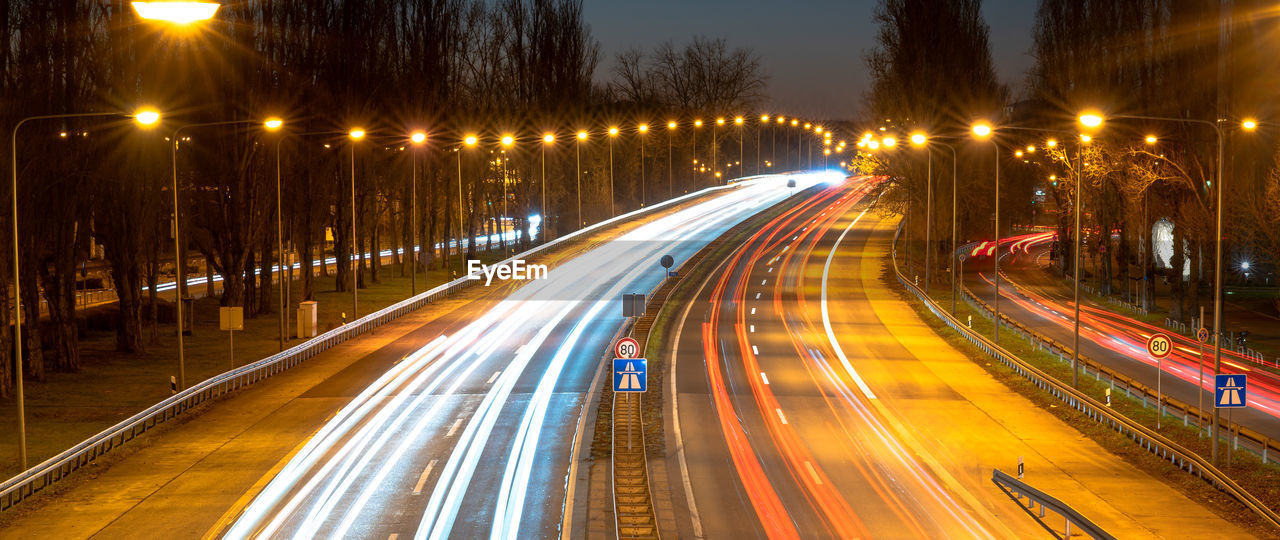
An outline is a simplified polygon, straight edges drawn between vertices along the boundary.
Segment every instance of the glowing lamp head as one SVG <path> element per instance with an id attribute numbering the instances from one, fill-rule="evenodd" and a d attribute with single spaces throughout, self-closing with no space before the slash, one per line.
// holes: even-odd
<path id="1" fill-rule="evenodd" d="M 1246 119 L 1240 124 L 1244 129 L 1248 131 L 1252 131 L 1256 129 L 1258 124 L 1256 120 L 1252 119 Z"/>
<path id="2" fill-rule="evenodd" d="M 1245 261 L 1241 263 L 1241 268 L 1247 272 L 1250 268 L 1250 263 L 1247 261 Z"/>
<path id="3" fill-rule="evenodd" d="M 897 142 L 896 138 L 891 136 L 883 138 L 881 144 L 887 148 L 891 148 L 896 146 Z"/>
<path id="4" fill-rule="evenodd" d="M 424 144 L 427 140 L 428 136 L 424 131 L 414 131 L 410 136 L 410 140 L 413 144 L 418 145 Z"/>
<path id="5" fill-rule="evenodd" d="M 775 121 L 779 124 L 784 124 L 786 119 L 784 118 L 786 117 L 778 117 Z"/>
<path id="6" fill-rule="evenodd" d="M 219 8 L 220 4 L 212 2 L 180 1 L 155 1 L 151 2 L 132 2 L 132 6 L 140 17 L 147 20 L 161 21 L 179 25 L 184 25 L 200 21 L 211 19 Z"/>
<path id="7" fill-rule="evenodd" d="M 762 115 L 761 118 L 761 122 L 764 123 L 769 121 L 770 117 L 767 115 Z"/>
<path id="8" fill-rule="evenodd" d="M 798 120 L 793 119 L 790 124 L 794 127 L 798 125 Z"/>
<path id="9" fill-rule="evenodd" d="M 824 149 L 824 155 L 828 156 L 831 155 L 831 150 L 829 149 Z"/>
<path id="10" fill-rule="evenodd" d="M 589 134 L 585 131 L 579 131 L 577 134 L 577 138 L 579 141 L 586 140 Z"/>
<path id="11" fill-rule="evenodd" d="M 677 123 L 674 121 L 670 121 L 666 124 L 669 130 L 673 130 L 677 127 Z"/>
<path id="12" fill-rule="evenodd" d="M 734 123 L 737 125 L 743 125 L 744 123 L 744 118 L 740 116 L 734 119 Z"/>
<path id="13" fill-rule="evenodd" d="M 880 144 L 879 142 L 872 140 L 871 140 L 867 142 L 867 147 L 871 150 L 876 150 L 879 148 Z"/>
<path id="14" fill-rule="evenodd" d="M 478 137 L 475 135 L 467 135 L 463 141 L 465 146 L 470 147 L 475 147 L 478 143 Z"/>
<path id="15" fill-rule="evenodd" d="M 1103 118 L 1100 114 L 1094 113 L 1086 113 L 1079 116 L 1078 120 L 1081 125 L 1087 128 L 1094 129 L 1099 128 L 1103 123 Z"/>
<path id="16" fill-rule="evenodd" d="M 348 136 L 353 140 L 359 140 L 363 139 L 366 135 L 366 131 L 361 128 L 356 128 L 349 131 Z"/>
<path id="17" fill-rule="evenodd" d="M 1046 146 L 1050 148 L 1053 148 L 1057 146 L 1057 141 L 1053 139 L 1051 139 L 1046 142 Z"/>
<path id="18" fill-rule="evenodd" d="M 142 109 L 135 114 L 134 117 L 135 121 L 140 125 L 149 127 L 157 124 L 161 117 L 160 113 L 153 109 Z"/>
<path id="19" fill-rule="evenodd" d="M 283 120 L 279 118 L 269 118 L 263 124 L 265 129 L 269 131 L 276 131 L 280 130 L 283 126 Z"/>
<path id="20" fill-rule="evenodd" d="M 811 129 L 812 125 L 811 123 L 806 122 L 803 126 L 805 130 L 807 130 Z"/>
<path id="21" fill-rule="evenodd" d="M 1030 153 L 1034 153 L 1036 151 L 1036 147 L 1034 145 L 1030 145 L 1026 147 L 1026 152 Z"/>
<path id="22" fill-rule="evenodd" d="M 725 119 L 723 118 L 717 118 L 716 123 L 718 125 L 724 125 L 725 123 Z"/>
<path id="23" fill-rule="evenodd" d="M 972 132 L 974 136 L 980 139 L 984 139 L 990 137 L 992 133 L 992 128 L 990 124 L 983 122 L 972 125 Z"/>
<path id="24" fill-rule="evenodd" d="M 703 125 L 703 121 L 700 119 L 696 120 L 695 119 L 694 126 L 696 127 L 700 127 Z"/>
<path id="25" fill-rule="evenodd" d="M 922 146 L 926 144 L 928 140 L 926 134 L 918 132 L 917 133 L 913 133 L 910 137 L 911 144 L 918 146 Z"/>
<path id="26" fill-rule="evenodd" d="M 649 128 L 647 124 L 640 124 L 637 129 L 638 129 L 638 132 L 643 134 L 647 132 Z"/>
<path id="27" fill-rule="evenodd" d="M 1023 157 L 1024 153 L 1023 151 L 1019 150 L 1015 152 L 1015 156 L 1021 158 L 1019 157 Z"/>
<path id="28" fill-rule="evenodd" d="M 1080 137 L 1082 143 L 1089 143 L 1093 140 L 1091 136 L 1086 134 L 1082 134 Z"/>
<path id="29" fill-rule="evenodd" d="M 1145 137 L 1145 142 L 1148 144 L 1156 144 L 1158 141 L 1157 137 L 1153 135 L 1149 135 Z"/>
<path id="30" fill-rule="evenodd" d="M 555 135 L 551 133 L 545 133 L 543 137 L 543 141 L 547 144 L 551 144 L 555 142 Z"/>
<path id="31" fill-rule="evenodd" d="M 615 137 L 618 135 L 619 131 L 617 127 L 611 127 L 609 128 L 608 129 L 608 134 Z"/>
<path id="32" fill-rule="evenodd" d="M 501 137 L 501 146 L 508 148 L 514 145 L 515 141 L 513 136 L 508 134 Z"/>

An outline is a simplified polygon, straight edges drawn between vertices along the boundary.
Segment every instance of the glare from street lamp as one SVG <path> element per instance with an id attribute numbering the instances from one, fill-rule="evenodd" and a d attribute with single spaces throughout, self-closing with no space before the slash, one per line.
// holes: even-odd
<path id="1" fill-rule="evenodd" d="M 416 145 L 420 145 L 426 142 L 428 135 L 423 131 L 422 130 L 411 132 L 410 139 L 411 142 Z"/>
<path id="2" fill-rule="evenodd" d="M 696 127 L 700 127 L 703 125 L 703 121 L 700 119 L 696 120 L 695 119 L 694 126 Z"/>
<path id="3" fill-rule="evenodd" d="M 911 134 L 910 139 L 911 143 L 916 146 L 924 146 L 927 142 L 927 136 L 923 133 L 918 132 Z"/>
<path id="4" fill-rule="evenodd" d="M 677 123 L 674 121 L 669 121 L 667 124 L 668 129 L 674 130 L 677 127 Z"/>
<path id="5" fill-rule="evenodd" d="M 867 147 L 872 150 L 874 150 L 878 149 L 880 145 L 877 141 L 871 140 L 867 142 Z"/>
<path id="6" fill-rule="evenodd" d="M 138 111 L 134 116 L 135 121 L 142 126 L 152 126 L 158 123 L 161 117 L 160 113 L 156 110 L 147 108 Z"/>
<path id="7" fill-rule="evenodd" d="M 464 139 L 465 146 L 471 147 L 477 145 L 478 141 L 478 137 L 475 135 L 467 135 Z"/>
<path id="8" fill-rule="evenodd" d="M 269 118 L 263 124 L 265 128 L 269 131 L 277 131 L 283 127 L 283 120 L 279 118 Z"/>
<path id="9" fill-rule="evenodd" d="M 1257 121 L 1253 119 L 1245 119 L 1241 124 L 1244 129 L 1250 131 L 1256 129 L 1257 125 Z"/>
<path id="10" fill-rule="evenodd" d="M 359 140 L 364 138 L 366 134 L 365 130 L 361 128 L 354 128 L 349 133 L 349 137 L 354 140 Z"/>
<path id="11" fill-rule="evenodd" d="M 1092 141 L 1092 137 L 1089 135 L 1085 134 L 1081 134 L 1080 137 L 1082 142 L 1085 143 L 1089 143 Z"/>
<path id="12" fill-rule="evenodd" d="M 553 143 L 555 142 L 555 138 L 554 134 L 550 133 L 545 133 L 543 137 L 543 139 L 544 143 L 549 144 Z"/>
<path id="13" fill-rule="evenodd" d="M 1023 157 L 1024 153 L 1023 151 L 1019 150 L 1017 151 L 1015 151 L 1015 157 Z"/>
<path id="14" fill-rule="evenodd" d="M 1046 146 L 1052 148 L 1056 147 L 1058 143 L 1055 139 L 1050 139 L 1046 142 Z"/>
<path id="15" fill-rule="evenodd" d="M 1026 151 L 1029 153 L 1033 153 L 1036 151 L 1036 147 L 1034 145 L 1031 145 L 1027 146 Z"/>
<path id="16" fill-rule="evenodd" d="M 897 142 L 896 138 L 890 136 L 886 137 L 882 140 L 882 145 L 888 148 L 892 148 L 892 147 L 896 146 Z"/>
<path id="17" fill-rule="evenodd" d="M 617 136 L 619 132 L 618 128 L 616 127 L 610 127 L 608 130 L 608 134 L 611 136 Z"/>
<path id="18" fill-rule="evenodd" d="M 761 118 L 761 122 L 764 123 L 769 121 L 769 116 L 767 115 L 762 115 Z"/>
<path id="19" fill-rule="evenodd" d="M 739 116 L 735 118 L 734 123 L 738 125 L 743 125 L 744 123 L 744 118 L 740 116 Z"/>
<path id="20" fill-rule="evenodd" d="M 791 125 L 794 127 L 798 125 L 798 120 L 794 119 L 791 121 Z"/>
<path id="21" fill-rule="evenodd" d="M 1158 141 L 1157 137 L 1153 135 L 1149 135 L 1145 137 L 1145 142 L 1148 144 L 1156 144 Z"/>
<path id="22" fill-rule="evenodd" d="M 1090 128 L 1099 128 L 1103 123 L 1103 118 L 1101 115 L 1094 113 L 1087 113 L 1080 115 L 1078 119 L 1081 125 Z"/>
<path id="23" fill-rule="evenodd" d="M 578 140 L 586 140 L 589 134 L 585 131 L 578 131 L 577 136 Z"/>
<path id="24" fill-rule="evenodd" d="M 723 118 L 717 118 L 716 122 L 718 126 L 719 125 L 724 125 L 725 123 L 725 119 Z"/>
<path id="25" fill-rule="evenodd" d="M 221 4 L 211 2 L 179 1 L 158 1 L 154 2 L 133 2 L 132 6 L 141 18 L 148 20 L 158 20 L 180 25 L 212 19 Z"/>
<path id="26" fill-rule="evenodd" d="M 638 132 L 643 134 L 647 132 L 648 130 L 648 125 L 646 124 L 640 124 L 638 127 Z"/>
<path id="27" fill-rule="evenodd" d="M 992 128 L 989 123 L 982 122 L 972 125 L 972 132 L 977 138 L 984 139 L 989 137 L 992 132 Z"/>
<path id="28" fill-rule="evenodd" d="M 514 136 L 507 134 L 509 135 L 504 135 L 501 139 L 501 143 L 503 147 L 510 147 L 514 145 Z"/>
<path id="29" fill-rule="evenodd" d="M 784 119 L 786 118 L 781 116 L 777 118 L 776 122 L 779 124 L 784 124 L 786 119 Z"/>

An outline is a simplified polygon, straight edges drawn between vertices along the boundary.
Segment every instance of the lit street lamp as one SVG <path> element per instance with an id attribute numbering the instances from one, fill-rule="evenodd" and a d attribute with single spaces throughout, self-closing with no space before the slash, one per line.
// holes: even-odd
<path id="1" fill-rule="evenodd" d="M 582 218 L 581 191 L 581 162 L 580 155 L 582 142 L 586 140 L 588 136 L 587 131 L 579 131 L 577 134 L 576 153 L 577 165 L 576 169 L 577 175 L 577 220 L 579 229 L 586 225 Z"/>
<path id="2" fill-rule="evenodd" d="M 555 143 L 555 135 L 549 132 L 544 134 L 542 150 L 541 154 L 542 192 L 540 211 L 540 221 L 539 225 L 540 239 L 545 244 L 547 232 L 548 219 L 546 207 L 546 147 Z"/>
<path id="3" fill-rule="evenodd" d="M 613 159 L 613 141 L 618 135 L 619 131 L 617 127 L 608 127 L 609 143 L 609 164 L 610 208 L 611 209 L 610 218 L 616 216 L 614 201 L 614 181 L 613 176 L 614 172 Z"/>
<path id="4" fill-rule="evenodd" d="M 419 260 L 419 238 L 417 220 L 417 203 L 416 196 L 417 174 L 417 165 L 419 150 L 427 141 L 428 137 L 427 133 L 419 130 L 411 133 L 409 139 L 414 149 L 410 157 L 412 165 L 411 188 L 411 244 L 410 248 L 411 258 L 411 296 L 416 296 L 416 277 Z"/>
<path id="5" fill-rule="evenodd" d="M 459 202 L 458 211 L 458 222 L 459 224 L 457 246 L 457 252 L 461 258 L 463 254 L 463 241 L 465 237 L 468 242 L 467 244 L 469 249 L 474 247 L 474 238 L 467 238 L 468 234 L 465 229 L 463 221 L 463 213 L 464 205 L 462 183 L 462 152 L 463 148 L 474 148 L 478 143 L 478 137 L 475 135 L 468 135 L 463 138 L 462 144 L 458 149 L 458 198 Z"/>
<path id="6" fill-rule="evenodd" d="M 140 17 L 147 20 L 153 20 L 166 22 L 177 25 L 186 25 L 192 23 L 211 19 L 220 7 L 220 3 L 191 1 L 155 1 L 151 2 L 132 2 L 132 6 Z"/>
<path id="7" fill-rule="evenodd" d="M 668 129 L 668 139 L 669 153 L 668 157 L 669 171 L 668 199 L 673 196 L 673 181 L 674 173 L 673 150 L 673 134 L 677 126 L 676 121 L 669 121 L 667 125 Z"/>
<path id="8" fill-rule="evenodd" d="M 357 215 L 355 189 L 355 157 L 354 152 L 356 142 L 365 138 L 366 134 L 365 130 L 361 128 L 356 128 L 349 131 L 348 135 L 351 141 L 350 148 L 351 180 L 350 185 L 351 207 L 351 237 L 350 241 L 352 252 L 351 258 L 352 270 L 352 318 L 353 322 L 358 316 L 358 298 L 357 289 L 359 272 L 362 268 L 362 264 L 358 264 L 357 260 L 362 256 L 359 249 L 356 225 Z"/>
<path id="9" fill-rule="evenodd" d="M 20 464 L 25 471 L 28 467 L 25 432 L 25 400 L 23 380 L 21 295 L 19 239 L 18 166 L 17 141 L 19 128 L 27 122 L 44 120 L 101 117 L 132 117 L 136 123 L 146 128 L 153 126 L 159 122 L 161 114 L 153 109 L 143 109 L 133 114 L 119 112 L 79 113 L 34 116 L 21 119 L 15 125 L 11 133 L 12 205 L 13 269 L 14 301 L 14 326 L 15 366 L 14 377 L 18 415 L 19 449 Z M 181 356 L 181 330 L 179 336 L 179 353 Z M 175 227 L 176 223 L 176 190 L 175 192 Z"/>
<path id="10" fill-rule="evenodd" d="M 741 115 L 735 118 L 734 123 L 738 126 L 739 144 L 738 176 L 742 177 L 745 176 L 745 172 L 743 171 L 745 158 L 744 157 L 744 119 Z"/>
<path id="11" fill-rule="evenodd" d="M 640 164 L 641 174 L 641 186 L 642 194 L 641 207 L 645 206 L 646 202 L 645 175 L 645 153 L 644 140 L 648 130 L 648 124 L 640 124 L 637 129 L 641 156 Z"/>
<path id="12" fill-rule="evenodd" d="M 999 262 L 1000 255 L 999 244 L 1000 237 L 999 222 L 999 158 L 1000 150 L 999 145 L 992 136 L 992 127 L 983 121 L 972 126 L 972 132 L 975 138 L 982 140 L 990 140 L 995 150 L 995 217 L 994 221 L 995 239 L 994 262 L 994 277 L 995 291 L 993 309 L 994 342 L 998 344 L 1000 323 L 999 310 L 999 287 L 1000 283 Z"/>

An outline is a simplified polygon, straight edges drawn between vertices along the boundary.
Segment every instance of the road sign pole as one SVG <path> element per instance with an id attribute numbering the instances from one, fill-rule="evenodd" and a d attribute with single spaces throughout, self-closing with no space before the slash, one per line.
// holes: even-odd
<path id="1" fill-rule="evenodd" d="M 627 448 L 629 452 L 632 451 L 632 432 L 630 419 L 631 415 L 631 409 L 630 398 L 631 392 L 628 392 L 625 394 L 626 398 L 626 402 L 628 419 L 626 423 L 627 423 Z"/>
<path id="2" fill-rule="evenodd" d="M 1163 391 L 1162 393 L 1163 357 L 1157 359 L 1157 370 L 1158 368 L 1157 383 L 1158 394 L 1157 401 L 1157 430 L 1161 430 L 1163 411 Z"/>
<path id="3" fill-rule="evenodd" d="M 1204 305 L 1200 306 L 1200 314 L 1197 335 L 1197 340 L 1199 344 L 1198 362 L 1199 372 L 1197 389 L 1198 399 L 1198 414 L 1197 418 L 1198 438 L 1203 437 L 1203 418 L 1204 414 L 1203 401 L 1204 347 L 1204 340 L 1202 339 L 1207 333 L 1204 327 Z"/>

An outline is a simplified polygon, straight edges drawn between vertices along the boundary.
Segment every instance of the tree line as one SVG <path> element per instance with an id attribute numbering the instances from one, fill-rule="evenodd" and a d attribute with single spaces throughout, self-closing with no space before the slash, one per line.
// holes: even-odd
<path id="1" fill-rule="evenodd" d="M 1280 35 L 1280 19 L 1266 16 L 1266 2 L 1247 0 L 1232 2 L 1169 0 L 1040 0 L 1034 31 L 1033 64 L 1021 95 L 1015 96 L 996 81 L 980 1 L 883 0 L 879 9 L 879 47 L 866 58 L 875 80 L 868 96 L 868 124 L 929 131 L 959 150 L 960 241 L 992 238 L 994 159 L 1000 159 L 1002 236 L 1011 234 L 1013 224 L 1029 224 L 1050 216 L 1059 240 L 1054 253 L 1064 277 L 1071 274 L 1076 179 L 1082 179 L 1083 274 L 1097 281 L 1101 291 L 1134 302 L 1154 298 L 1156 281 L 1168 281 L 1171 291 L 1169 317 L 1186 321 L 1204 301 L 1213 276 L 1214 216 L 1221 210 L 1225 219 L 1224 277 L 1230 282 L 1246 281 L 1241 262 L 1251 261 L 1256 282 L 1264 282 L 1280 260 L 1280 193 L 1275 129 L 1243 129 L 1244 118 L 1275 119 L 1280 67 L 1275 56 L 1265 53 Z M 901 212 L 923 217 L 926 191 L 923 152 L 877 153 L 873 165 L 891 177 L 885 200 Z M 934 193 L 934 230 L 934 279 L 941 279 L 950 251 L 950 152 L 935 146 Z M 1123 119 L 1118 116 L 1163 117 L 1216 124 L 1225 136 L 1224 209 L 1216 208 L 1217 141 L 1214 126 L 1198 123 Z M 1083 145 L 1078 114 L 1091 109 L 1108 119 Z M 980 119 L 996 125 L 998 151 L 988 142 L 974 142 L 968 127 Z M 1152 229 L 1172 231 L 1172 256 L 1165 262 L 1155 253 Z M 923 239 L 923 219 L 911 220 L 910 235 Z M 1143 282 L 1149 290 L 1143 295 L 1133 282 Z"/>
<path id="2" fill-rule="evenodd" d="M 175 322 L 157 292 L 160 283 L 201 260 L 223 278 L 222 305 L 244 307 L 247 318 L 272 311 L 272 268 L 276 263 L 276 175 L 279 162 L 282 240 L 304 269 L 332 256 L 337 289 L 378 281 L 386 272 L 463 267 L 461 256 L 434 247 L 453 238 L 528 229 L 530 216 L 541 215 L 543 238 L 520 235 L 520 249 L 609 217 L 611 198 L 618 213 L 715 183 L 714 174 L 696 168 L 716 150 L 734 156 L 742 130 L 721 129 L 716 140 L 691 128 L 692 119 L 748 113 L 758 107 L 765 78 L 754 55 L 744 50 L 729 51 L 724 41 L 700 38 L 682 48 L 669 44 L 660 49 L 704 70 L 686 80 L 679 100 L 656 102 L 628 94 L 612 84 L 593 83 L 601 52 L 584 19 L 581 0 L 346 0 L 246 1 L 223 5 L 214 21 L 179 29 L 140 21 L 125 0 L 0 1 L 0 122 L 10 127 L 29 115 L 132 110 L 152 105 L 164 114 L 157 129 L 141 129 L 127 118 L 88 118 L 28 123 L 16 138 L 20 187 L 5 200 L 18 203 L 23 318 L 47 321 L 23 326 L 24 373 L 40 381 L 48 370 L 75 371 L 80 366 L 76 298 L 88 263 L 99 254 L 120 301 L 112 317 L 117 351 L 135 355 L 157 342 L 161 325 Z M 11 294 L 0 296 L 0 327 L 13 328 L 12 249 L 0 252 L 0 277 Z M 0 332 L 0 395 L 13 386 L 12 333 Z M 175 142 L 182 253 L 173 254 L 171 156 Z M 311 299 L 316 291 L 312 272 L 303 271 L 298 300 Z M 260 122 L 271 115 L 285 120 L 284 130 L 267 131 Z M 421 148 L 407 141 L 411 130 L 428 134 Z M 394 248 L 391 269 L 372 253 Z M 428 247 L 416 259 L 401 255 L 414 244 Z M 412 226 L 410 198 L 417 191 L 417 229 Z M 357 125 L 368 133 L 360 142 L 346 136 Z M 620 133 L 610 146 L 606 126 L 619 126 Z M 542 208 L 542 174 L 545 149 L 546 209 Z M 745 159 L 733 169 L 724 174 L 750 172 Z M 726 94 L 721 82 L 736 81 L 736 93 Z M 0 220 L 4 231 L 13 226 L 7 211 Z M 638 124 L 649 122 L 654 130 L 638 135 Z M 508 133 L 516 139 L 509 148 L 499 142 Z M 553 145 L 542 141 L 544 132 L 557 135 Z M 667 121 L 680 121 L 680 128 L 667 132 Z M 649 172 L 642 187 L 641 165 Z"/>

